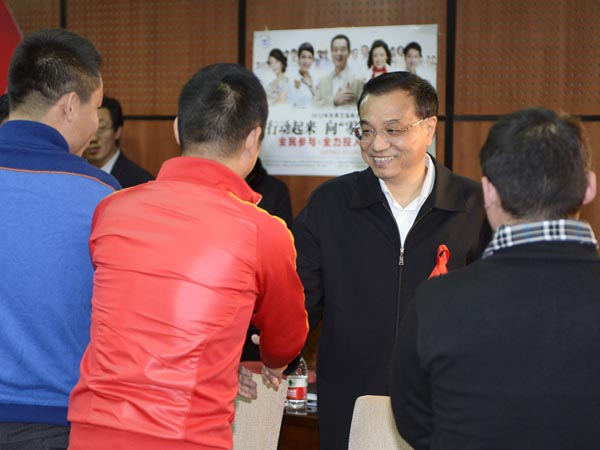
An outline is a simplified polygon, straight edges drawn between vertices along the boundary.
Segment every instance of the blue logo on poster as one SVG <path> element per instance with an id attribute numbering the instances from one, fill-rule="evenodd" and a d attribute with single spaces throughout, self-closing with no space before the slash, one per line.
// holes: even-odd
<path id="1" fill-rule="evenodd" d="M 259 45 L 263 48 L 267 49 L 270 48 L 271 44 L 271 39 L 269 35 L 265 33 L 266 34 L 261 34 L 258 38 Z"/>

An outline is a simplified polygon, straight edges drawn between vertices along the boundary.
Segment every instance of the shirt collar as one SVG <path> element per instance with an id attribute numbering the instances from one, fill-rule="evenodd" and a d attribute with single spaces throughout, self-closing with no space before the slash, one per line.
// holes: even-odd
<path id="1" fill-rule="evenodd" d="M 591 227 L 587 222 L 567 219 L 542 221 L 512 225 L 502 225 L 495 231 L 493 239 L 488 245 L 483 254 L 482 259 L 488 257 L 500 250 L 526 244 L 541 242 L 569 242 L 578 243 L 584 245 L 592 245 L 598 248 L 598 244 Z"/>
<path id="2" fill-rule="evenodd" d="M 120 154 L 121 153 L 119 148 L 118 147 L 116 151 L 113 155 L 100 169 L 110 174 Z"/>
<path id="3" fill-rule="evenodd" d="M 336 74 L 335 69 L 334 70 L 334 79 L 337 78 L 345 78 L 347 74 L 351 73 L 351 71 L 347 63 L 343 70 Z"/>
<path id="4" fill-rule="evenodd" d="M 387 199 L 389 204 L 400 210 L 418 210 L 430 195 L 433 189 L 435 177 L 435 168 L 430 156 L 426 153 L 425 158 L 426 175 L 419 195 L 404 208 L 396 202 L 383 179 L 379 179 L 380 186 Z"/>
<path id="5" fill-rule="evenodd" d="M 466 203 L 463 192 L 464 186 L 459 176 L 454 174 L 447 168 L 435 160 L 435 158 L 428 154 L 435 170 L 432 190 L 424 205 L 428 208 L 432 208 L 444 210 L 461 212 L 467 210 Z M 351 201 L 351 208 L 362 208 L 367 207 L 373 204 L 387 201 L 377 178 L 370 167 L 358 173 L 357 183 L 354 186 Z"/>
<path id="6" fill-rule="evenodd" d="M 215 161 L 203 158 L 190 156 L 179 156 L 168 160 L 164 162 L 157 176 L 157 181 L 182 181 L 210 187 L 222 189 L 233 194 L 242 200 L 256 204 L 260 201 L 261 195 L 253 191 L 245 181 L 245 180 L 226 166 Z"/>

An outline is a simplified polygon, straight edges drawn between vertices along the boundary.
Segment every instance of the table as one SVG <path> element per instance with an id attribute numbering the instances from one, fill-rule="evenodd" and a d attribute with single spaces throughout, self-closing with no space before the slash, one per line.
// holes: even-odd
<path id="1" fill-rule="evenodd" d="M 316 412 L 309 412 L 305 415 L 285 413 L 283 416 L 278 446 L 278 450 L 319 450 L 319 429 L 318 416 Z"/>

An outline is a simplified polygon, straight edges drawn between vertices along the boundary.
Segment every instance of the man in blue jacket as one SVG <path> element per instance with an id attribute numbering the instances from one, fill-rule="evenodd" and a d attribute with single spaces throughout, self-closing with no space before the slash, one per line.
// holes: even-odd
<path id="1" fill-rule="evenodd" d="M 89 340 L 89 333 L 93 271 L 88 246 L 92 214 L 98 202 L 119 187 L 115 179 L 90 165 L 80 156 L 98 126 L 97 110 L 102 100 L 103 89 L 99 66 L 101 59 L 93 44 L 80 36 L 63 30 L 46 30 L 33 33 L 24 39 L 15 51 L 10 65 L 8 93 L 10 108 L 9 120 L 0 127 L 0 190 L 2 197 L 0 228 L 0 316 L 2 320 L 0 331 L 0 448 L 26 448 L 30 450 L 67 447 L 69 431 L 66 420 L 69 395 L 78 378 L 80 359 Z"/>
<path id="2" fill-rule="evenodd" d="M 425 151 L 432 142 L 437 122 L 438 99 L 435 90 L 427 81 L 407 72 L 394 72 L 378 76 L 366 83 L 358 104 L 360 121 L 355 130 L 364 160 L 370 166 L 366 170 L 345 175 L 326 182 L 314 192 L 293 226 L 298 253 L 298 270 L 304 286 L 311 330 L 323 319 L 318 351 L 317 378 L 321 449 L 347 450 L 354 401 L 360 395 L 388 395 L 388 367 L 394 341 L 407 306 L 417 286 L 426 280 L 436 267 L 438 252 L 442 245 L 450 250 L 449 270 L 461 267 L 479 257 L 489 237 L 489 231 L 484 214 L 481 188 L 478 182 L 454 175 Z"/>

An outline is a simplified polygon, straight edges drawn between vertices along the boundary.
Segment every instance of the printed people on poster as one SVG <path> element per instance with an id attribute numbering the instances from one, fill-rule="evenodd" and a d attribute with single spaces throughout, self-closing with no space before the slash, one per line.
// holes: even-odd
<path id="1" fill-rule="evenodd" d="M 346 35 L 338 34 L 332 38 L 330 47 L 334 66 L 333 70 L 329 73 L 320 78 L 314 101 L 315 106 L 322 107 L 355 107 L 357 101 L 362 91 L 363 80 L 348 67 L 348 59 L 350 55 L 350 40 Z"/>
<path id="2" fill-rule="evenodd" d="M 269 53 L 268 64 L 272 71 L 275 77 L 265 88 L 269 104 L 285 103 L 287 100 L 289 79 L 284 75 L 287 67 L 287 58 L 280 49 L 275 48 Z"/>
<path id="3" fill-rule="evenodd" d="M 314 61 L 314 48 L 309 42 L 304 42 L 299 47 L 297 52 L 298 62 L 298 68 L 296 73 L 291 75 L 292 82 L 288 89 L 288 94 L 291 105 L 297 108 L 307 108 L 311 106 L 316 92 L 316 81 L 311 73 L 312 66 Z"/>
<path id="4" fill-rule="evenodd" d="M 414 74 L 418 74 L 418 69 L 421 64 L 422 60 L 422 49 L 420 45 L 416 42 L 409 42 L 404 49 L 404 55 L 406 70 Z"/>
<path id="5" fill-rule="evenodd" d="M 365 168 L 358 145 L 350 130 L 358 119 L 356 104 L 365 82 L 382 73 L 401 70 L 415 71 L 436 87 L 437 25 L 403 25 L 397 26 L 262 31 L 254 33 L 253 64 L 254 72 L 263 84 L 268 95 L 270 113 L 261 150 L 261 160 L 269 172 L 278 175 L 320 175 L 333 176 Z M 429 151 L 435 156 L 435 141 Z"/>
<path id="6" fill-rule="evenodd" d="M 367 63 L 368 69 L 365 78 L 365 82 L 372 78 L 374 78 L 379 75 L 393 71 L 391 64 L 392 56 L 389 48 L 385 41 L 379 39 L 374 41 L 369 52 L 369 55 Z"/>

